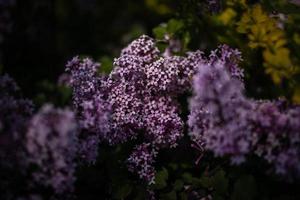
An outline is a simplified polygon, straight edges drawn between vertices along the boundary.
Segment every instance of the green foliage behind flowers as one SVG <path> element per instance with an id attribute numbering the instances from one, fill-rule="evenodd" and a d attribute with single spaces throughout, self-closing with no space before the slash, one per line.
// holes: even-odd
<path id="1" fill-rule="evenodd" d="M 153 29 L 153 33 L 158 39 L 162 39 L 164 34 L 182 41 L 183 51 L 190 49 L 200 48 L 207 51 L 214 48 L 221 43 L 225 43 L 231 46 L 236 47 L 242 51 L 243 59 L 242 67 L 245 69 L 246 76 L 246 80 L 249 84 L 247 92 L 251 96 L 258 98 L 274 98 L 282 96 L 299 103 L 300 85 L 300 54 L 300 41 L 299 37 L 300 7 L 288 1 L 255 1 L 237 0 L 219 1 L 221 9 L 218 13 L 212 13 L 204 6 L 197 1 L 187 0 L 183 2 L 174 19 L 170 19 L 166 24 L 163 24 Z M 175 28 L 170 28 L 175 23 Z"/>

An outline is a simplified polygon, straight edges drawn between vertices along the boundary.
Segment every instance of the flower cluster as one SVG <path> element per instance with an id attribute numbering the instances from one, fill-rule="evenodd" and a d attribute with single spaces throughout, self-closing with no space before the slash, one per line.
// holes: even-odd
<path id="1" fill-rule="evenodd" d="M 241 91 L 243 87 L 243 71 L 239 69 L 237 64 L 241 59 L 241 54 L 237 50 L 229 48 L 227 45 L 222 45 L 217 49 L 212 52 L 206 62 L 199 62 L 195 63 L 197 71 L 193 79 L 193 90 L 195 94 L 190 103 L 190 114 L 188 123 L 191 130 L 191 135 L 195 141 L 202 143 L 204 131 L 207 130 L 208 126 L 215 127 L 221 119 L 213 118 L 216 116 L 212 116 L 211 110 L 215 110 L 219 109 L 218 104 L 220 103 L 225 105 L 229 102 L 232 103 L 231 99 L 234 98 L 236 102 L 241 96 Z M 216 124 L 210 124 L 211 120 L 215 120 Z M 233 112 L 225 112 L 224 115 L 228 114 Z M 224 118 L 221 115 L 220 118 Z"/>
<path id="2" fill-rule="evenodd" d="M 228 154 L 232 155 L 233 161 L 236 162 L 240 162 L 243 154 L 249 151 L 249 146 L 251 130 L 248 126 L 248 116 L 246 110 L 251 109 L 252 105 L 245 101 L 242 95 L 242 91 L 243 85 L 241 81 L 233 77 L 224 66 L 222 62 L 218 62 L 211 65 L 206 64 L 201 66 L 194 80 L 194 90 L 196 95 L 191 99 L 191 114 L 189 117 L 189 124 L 191 128 L 191 134 L 195 140 L 202 142 L 204 141 L 206 148 L 213 150 L 217 156 L 222 156 Z"/>
<path id="3" fill-rule="evenodd" d="M 199 143 L 204 143 L 205 148 L 214 152 L 216 156 L 230 155 L 232 163 L 240 163 L 244 161 L 247 155 L 254 153 L 274 166 L 276 173 L 285 175 L 300 174 L 300 150 L 299 146 L 300 130 L 300 106 L 288 106 L 282 101 L 258 101 L 247 98 L 244 94 L 243 75 L 242 71 L 237 70 L 236 60 L 226 59 L 221 55 L 216 59 L 214 51 L 211 57 L 215 61 L 211 61 L 199 66 L 197 73 L 194 78 L 194 95 L 190 102 L 191 113 L 189 117 L 189 123 L 192 138 Z M 225 49 L 222 54 L 227 54 Z"/>
<path id="4" fill-rule="evenodd" d="M 106 141 L 110 144 L 119 144 L 134 139 L 141 134 L 147 144 L 151 144 L 156 150 L 167 147 L 175 147 L 178 141 L 183 135 L 183 128 L 184 124 L 179 115 L 180 113 L 179 104 L 177 100 L 178 95 L 184 93 L 190 89 L 192 77 L 199 63 L 205 62 L 201 51 L 191 52 L 184 56 L 162 55 L 156 46 L 154 40 L 147 36 L 143 35 L 123 49 L 119 58 L 114 59 L 114 68 L 108 77 L 104 77 L 96 76 L 96 72 L 97 64 L 90 63 L 86 60 L 80 61 L 76 56 L 67 66 L 67 71 L 71 72 L 71 85 L 74 91 L 74 103 L 81 122 L 86 131 L 100 135 L 100 140 Z M 154 179 L 154 173 L 147 173 L 141 172 L 142 167 L 137 165 L 142 163 L 137 161 L 133 157 L 141 154 L 133 153 L 129 159 L 129 163 L 131 171 L 135 168 L 137 172 L 143 179 L 148 181 Z M 95 119 L 100 119 L 104 118 L 106 123 L 99 120 L 95 123 Z M 135 151 L 145 151 L 145 147 Z M 102 128 L 95 129 L 95 125 Z"/>
<path id="5" fill-rule="evenodd" d="M 74 57 L 67 65 L 66 70 L 69 74 L 68 80 L 68 84 L 73 88 L 73 105 L 77 112 L 77 117 L 79 121 L 82 130 L 79 136 L 79 141 L 80 145 L 78 150 L 83 162 L 91 163 L 95 163 L 98 153 L 98 146 L 100 139 L 105 137 L 105 136 L 109 130 L 109 126 L 108 123 L 110 116 L 109 117 L 110 105 L 104 99 L 105 92 L 101 90 L 102 79 L 97 75 L 97 71 L 100 65 L 94 62 L 88 58 L 81 60 L 77 57 Z"/>
<path id="6" fill-rule="evenodd" d="M 140 177 L 150 183 L 154 181 L 154 169 L 152 165 L 155 157 L 153 151 L 157 152 L 160 148 L 171 147 L 175 147 L 178 141 L 183 135 L 183 122 L 179 115 L 180 111 L 177 100 L 178 95 L 183 93 L 189 90 L 191 83 L 191 78 L 198 63 L 204 61 L 200 52 L 191 52 L 185 57 L 169 55 L 165 56 L 161 54 L 155 44 L 155 41 L 149 37 L 144 35 L 134 41 L 122 51 L 121 56 L 115 60 L 113 70 L 107 79 L 108 99 L 111 104 L 113 112 L 112 117 L 112 133 L 109 137 L 109 142 L 113 143 L 126 141 L 133 138 L 137 137 L 139 133 L 143 133 L 143 137 L 147 145 L 147 149 L 144 144 L 138 147 L 130 157 L 128 161 L 131 171 L 135 171 Z M 155 149 L 149 150 L 150 146 Z"/>
<path id="7" fill-rule="evenodd" d="M 134 149 L 132 153 L 128 159 L 128 167 L 131 172 L 137 172 L 137 173 L 141 179 L 146 180 L 149 184 L 154 183 L 155 170 L 153 166 L 153 165 L 155 161 L 155 157 L 157 156 L 157 152 L 153 146 L 152 148 L 150 143 L 144 143 L 140 145 L 139 145 Z"/>
<path id="8" fill-rule="evenodd" d="M 285 175 L 291 178 L 294 176 L 300 177 L 300 143 L 300 106 L 294 106 L 288 105 L 284 100 L 278 100 L 273 102 L 267 101 L 259 102 L 255 102 L 256 105 L 252 115 L 254 116 L 252 124 L 254 124 L 253 136 L 255 143 L 254 150 L 256 154 L 274 165 L 275 173 Z"/>
<path id="9" fill-rule="evenodd" d="M 71 192 L 73 189 L 73 184 L 75 180 L 74 174 L 75 170 L 75 162 L 77 143 L 77 138 L 76 121 L 73 112 L 69 111 L 70 110 L 55 109 L 50 105 L 44 105 L 38 113 L 33 116 L 29 124 L 26 136 L 26 142 L 25 146 L 28 154 L 27 161 L 29 165 L 35 166 L 35 169 L 32 174 L 33 181 L 38 184 L 53 188 L 56 194 L 61 194 Z"/>

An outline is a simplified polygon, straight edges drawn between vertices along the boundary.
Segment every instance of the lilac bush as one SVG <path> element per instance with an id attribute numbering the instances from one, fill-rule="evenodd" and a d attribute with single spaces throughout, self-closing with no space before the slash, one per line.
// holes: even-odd
<path id="1" fill-rule="evenodd" d="M 197 143 L 214 152 L 215 156 L 225 156 L 230 155 L 232 162 L 238 164 L 244 162 L 247 156 L 254 152 L 257 155 L 274 164 L 277 173 L 285 174 L 289 171 L 299 171 L 298 159 L 297 155 L 299 150 L 298 146 L 299 131 L 297 119 L 292 121 L 291 115 L 297 118 L 299 112 L 297 107 L 280 110 L 277 102 L 259 101 L 247 98 L 244 94 L 244 72 L 238 65 L 242 59 L 239 51 L 222 44 L 207 57 L 201 51 L 189 52 L 183 56 L 161 53 L 152 38 L 143 35 L 123 49 L 120 56 L 114 60 L 114 67 L 110 74 L 106 76 L 98 73 L 100 65 L 89 59 L 80 60 L 77 56 L 67 64 L 66 70 L 71 76 L 69 83 L 73 90 L 73 103 L 81 128 L 79 153 L 90 163 L 94 163 L 97 157 L 99 143 L 103 141 L 111 145 L 115 145 L 139 138 L 143 140 L 141 145 L 137 145 L 128 159 L 129 170 L 137 173 L 139 177 L 149 183 L 153 183 L 155 174 L 155 157 L 161 148 L 172 148 L 177 146 L 179 141 L 183 136 L 184 122 L 180 116 L 181 110 L 178 97 L 182 94 L 193 91 L 194 95 L 190 101 L 190 114 L 188 122 L 192 139 Z M 279 137 L 280 132 L 286 133 Z M 274 121 L 268 122 L 268 118 Z"/>
<path id="2" fill-rule="evenodd" d="M 37 113 L 33 114 L 33 106 L 31 102 L 22 98 L 15 82 L 7 76 L 0 77 L 0 161 L 0 169 L 20 170 L 23 176 L 32 178 L 26 182 L 29 197 L 34 198 L 42 194 L 36 194 L 36 188 L 54 191 L 52 198 L 66 198 L 73 197 L 76 169 L 83 169 L 82 164 L 97 164 L 100 143 L 111 145 L 129 144 L 129 154 L 125 162 L 129 171 L 135 174 L 146 183 L 149 197 L 156 197 L 151 185 L 155 184 L 156 166 L 160 151 L 178 147 L 180 141 L 184 136 L 186 123 L 189 129 L 189 135 L 202 154 L 204 149 L 219 157 L 228 157 L 233 165 L 246 162 L 249 157 L 263 159 L 273 172 L 291 180 L 300 175 L 300 106 L 290 104 L 283 99 L 273 100 L 254 100 L 245 95 L 244 72 L 238 65 L 242 60 L 240 52 L 225 45 L 221 45 L 207 56 L 200 50 L 182 55 L 173 55 L 172 50 L 167 53 L 159 51 L 154 39 L 143 35 L 123 49 L 120 56 L 113 61 L 114 69 L 107 75 L 100 74 L 100 65 L 89 58 L 81 59 L 77 56 L 67 63 L 66 72 L 60 83 L 69 85 L 73 91 L 72 104 L 74 112 L 68 109 L 56 109 L 50 104 L 43 105 Z M 187 122 L 183 119 L 180 97 L 189 95 L 193 93 L 188 105 L 190 110 Z M 128 180 L 126 190 L 131 190 Z M 185 186 L 177 181 L 178 187 Z M 161 180 L 164 186 L 168 180 Z M 169 178 L 166 171 L 164 179 Z M 8 191 L 6 196 L 13 197 Z M 189 179 L 189 175 L 185 173 L 185 178 Z M 223 172 L 222 178 L 226 178 Z"/>

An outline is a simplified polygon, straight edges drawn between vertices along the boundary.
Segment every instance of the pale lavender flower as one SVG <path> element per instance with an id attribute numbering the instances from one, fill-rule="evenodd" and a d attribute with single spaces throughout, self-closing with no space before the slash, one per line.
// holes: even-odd
<path id="1" fill-rule="evenodd" d="M 253 123 L 255 127 L 253 131 L 253 137 L 256 138 L 256 145 L 253 147 L 257 155 L 263 158 L 268 162 L 274 165 L 275 171 L 276 173 L 284 175 L 290 178 L 294 176 L 299 177 L 300 175 L 300 106 L 288 106 L 286 102 L 282 101 L 258 101 L 254 113 Z"/>
<path id="2" fill-rule="evenodd" d="M 249 143 L 251 143 L 251 127 L 248 127 L 248 117 L 245 110 L 253 106 L 243 99 L 242 93 L 243 85 L 239 79 L 232 79 L 231 76 L 223 64 L 223 62 L 215 62 L 213 63 L 200 66 L 194 80 L 194 88 L 195 96 L 191 101 L 191 114 L 189 118 L 189 124 L 191 128 L 191 136 L 197 141 L 204 142 L 207 149 L 213 150 L 216 156 L 231 155 L 233 157 L 232 161 L 236 162 L 241 161 L 244 154 L 249 152 L 250 148 Z M 239 123 L 236 123 L 238 119 Z"/>
<path id="3" fill-rule="evenodd" d="M 229 53 L 223 45 L 221 55 L 218 55 L 217 51 L 213 51 L 208 62 L 200 65 L 194 78 L 194 95 L 190 102 L 191 113 L 188 121 L 191 132 L 192 139 L 199 143 L 203 144 L 206 149 L 211 151 L 217 156 L 229 156 L 234 164 L 238 164 L 244 161 L 248 155 L 256 155 L 272 165 L 275 173 L 291 178 L 295 175 L 300 176 L 300 111 L 299 106 L 288 106 L 286 102 L 282 101 L 259 101 L 247 98 L 244 94 L 243 76 L 242 71 L 237 68 L 236 60 L 241 60 L 230 56 L 231 54 L 236 55 L 240 55 L 237 52 Z"/>
<path id="4" fill-rule="evenodd" d="M 208 63 L 210 64 L 214 64 L 216 62 L 222 63 L 226 69 L 227 69 L 231 76 L 237 78 L 241 80 L 243 80 L 244 76 L 243 69 L 238 66 L 239 62 L 243 60 L 242 59 L 241 53 L 239 50 L 231 48 L 227 45 L 223 44 L 224 45 L 219 45 L 219 46 L 216 50 L 212 51 L 211 52 Z"/>
<path id="5" fill-rule="evenodd" d="M 73 113 L 69 110 L 55 109 L 50 105 L 44 105 L 41 109 L 30 121 L 26 137 L 26 150 L 28 154 L 28 163 L 36 167 L 32 174 L 32 179 L 34 184 L 42 185 L 46 187 L 51 187 L 56 194 L 62 195 L 65 193 L 69 193 L 73 191 L 73 186 L 75 179 L 74 175 L 76 166 L 75 163 L 77 143 L 77 131 L 75 117 Z"/>

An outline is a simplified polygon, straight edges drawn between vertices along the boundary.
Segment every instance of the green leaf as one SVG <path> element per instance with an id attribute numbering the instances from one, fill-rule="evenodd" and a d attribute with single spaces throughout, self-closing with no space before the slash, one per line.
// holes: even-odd
<path id="1" fill-rule="evenodd" d="M 177 198 L 176 192 L 174 191 L 173 191 L 169 192 L 170 193 L 160 195 L 160 199 L 165 200 L 176 200 Z"/>
<path id="2" fill-rule="evenodd" d="M 211 188 L 212 186 L 212 179 L 209 177 L 203 176 L 205 177 L 201 177 L 200 182 L 202 187 L 207 188 Z"/>
<path id="3" fill-rule="evenodd" d="M 224 198 L 220 195 L 215 192 L 212 194 L 212 199 L 215 200 L 223 200 Z"/>
<path id="4" fill-rule="evenodd" d="M 176 170 L 178 169 L 178 165 L 175 163 L 170 163 L 169 166 L 171 169 Z"/>
<path id="5" fill-rule="evenodd" d="M 189 184 L 193 184 L 192 185 L 201 187 L 202 183 L 201 184 L 201 179 L 193 177 L 190 173 L 184 173 L 182 176 L 184 182 Z"/>
<path id="6" fill-rule="evenodd" d="M 212 186 L 216 192 L 218 194 L 222 195 L 227 193 L 228 187 L 228 181 L 226 177 L 225 176 L 225 172 L 222 170 L 218 171 L 212 178 Z"/>
<path id="7" fill-rule="evenodd" d="M 116 199 L 123 199 L 127 197 L 131 192 L 132 190 L 132 186 L 130 184 L 127 184 L 123 185 L 119 188 L 118 188 L 116 192 L 113 193 L 113 198 Z"/>
<path id="8" fill-rule="evenodd" d="M 61 100 L 63 104 L 66 103 L 67 103 L 67 101 L 71 99 L 72 95 L 72 92 L 71 88 L 63 86 L 58 86 L 58 92 L 60 95 Z"/>
<path id="9" fill-rule="evenodd" d="M 164 52 L 165 50 L 168 46 L 168 44 L 164 42 L 159 42 L 158 41 L 157 46 L 160 51 L 160 52 Z"/>
<path id="10" fill-rule="evenodd" d="M 184 186 L 184 182 L 181 180 L 176 180 L 174 184 L 174 189 L 175 191 L 179 191 L 182 190 L 183 186 Z"/>
<path id="11" fill-rule="evenodd" d="M 157 172 L 155 178 L 155 185 L 152 187 L 155 189 L 161 189 L 167 186 L 168 172 L 166 168 L 163 168 L 163 169 Z"/>
<path id="12" fill-rule="evenodd" d="M 157 27 L 156 26 L 153 30 L 153 33 L 156 39 L 162 40 L 166 34 L 167 33 L 167 29 L 165 24 L 161 25 Z"/>
<path id="13" fill-rule="evenodd" d="M 189 32 L 185 32 L 183 38 L 183 43 L 184 49 L 187 49 L 189 42 L 190 44 L 191 38 L 190 33 Z"/>
<path id="14" fill-rule="evenodd" d="M 182 21 L 180 20 L 173 19 L 169 20 L 169 21 L 167 25 L 167 29 L 168 33 L 176 33 L 183 28 L 184 25 Z"/>
<path id="15" fill-rule="evenodd" d="M 112 70 L 113 66 L 113 59 L 107 56 L 102 56 L 100 59 L 101 66 L 100 69 L 101 72 L 108 73 Z"/>
<path id="16" fill-rule="evenodd" d="M 247 200 L 252 200 L 256 199 L 257 194 L 257 190 L 255 180 L 253 176 L 249 175 L 244 175 L 246 176 L 243 176 L 239 179 L 237 181 L 234 185 L 234 188 L 231 200 L 242 200 L 240 199 Z"/>
<path id="17" fill-rule="evenodd" d="M 188 197 L 186 193 L 184 192 L 182 192 L 179 194 L 180 198 L 178 199 L 184 200 L 188 200 Z"/>
<path id="18" fill-rule="evenodd" d="M 187 183 L 191 184 L 193 180 L 193 178 L 191 174 L 189 173 L 184 173 L 182 176 L 183 180 Z"/>

